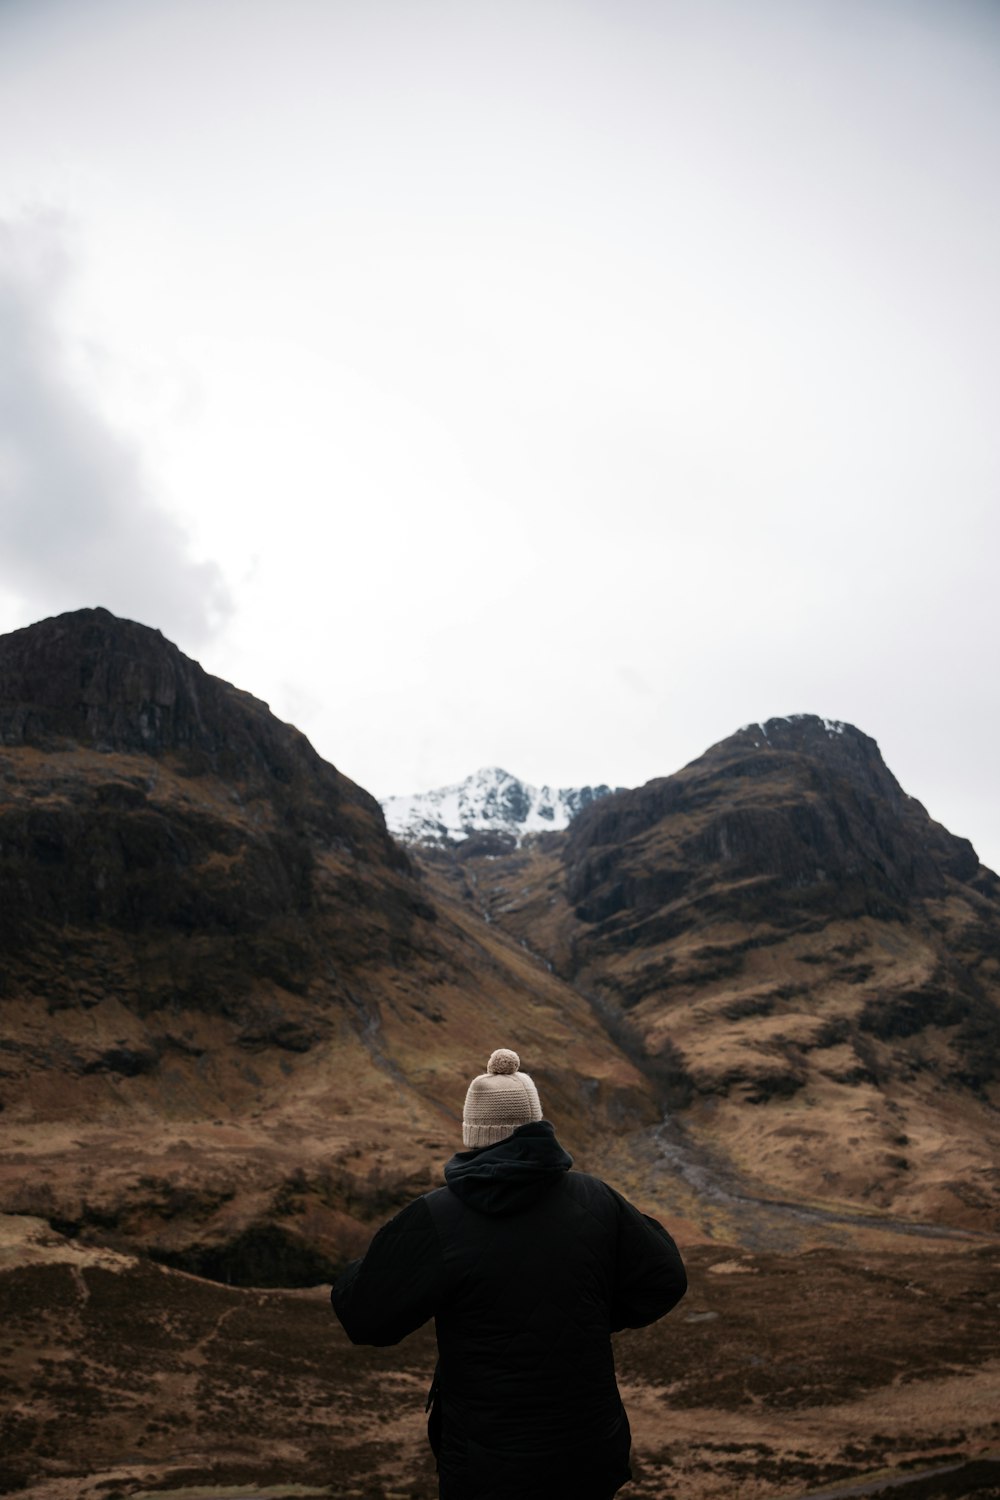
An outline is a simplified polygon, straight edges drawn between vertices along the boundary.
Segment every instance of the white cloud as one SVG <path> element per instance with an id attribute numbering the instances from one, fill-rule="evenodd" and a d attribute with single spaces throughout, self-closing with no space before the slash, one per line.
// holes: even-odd
<path id="1" fill-rule="evenodd" d="M 0 588 L 20 609 L 43 615 L 94 604 L 163 629 L 190 648 L 206 643 L 230 609 L 229 594 L 218 564 L 192 558 L 184 529 L 156 500 L 137 449 L 113 430 L 70 370 L 71 361 L 55 315 L 71 263 L 66 226 L 53 214 L 0 223 Z"/>

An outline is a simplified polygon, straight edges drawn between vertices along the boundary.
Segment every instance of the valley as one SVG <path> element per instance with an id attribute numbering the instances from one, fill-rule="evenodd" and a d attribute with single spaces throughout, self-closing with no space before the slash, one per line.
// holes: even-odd
<path id="1" fill-rule="evenodd" d="M 437 1492 L 421 1423 L 434 1343 L 426 1328 L 392 1350 L 351 1349 L 328 1307 L 327 1285 L 388 1215 L 433 1184 L 459 1142 L 463 1092 L 495 1046 L 515 1044 L 577 1166 L 605 1177 L 674 1232 L 691 1270 L 691 1293 L 663 1323 L 616 1338 L 616 1358 L 636 1440 L 633 1494 L 646 1500 L 799 1500 L 803 1495 L 1000 1496 L 1000 881 L 899 786 L 862 730 L 807 715 L 743 727 L 686 768 L 636 789 L 557 793 L 565 828 L 512 833 L 511 809 L 546 807 L 504 780 L 500 826 L 440 827 L 431 842 L 390 838 L 379 806 L 251 695 L 209 676 L 155 631 L 87 609 L 0 638 L 0 1372 L 7 1392 L 0 1431 L 0 1491 L 36 1500 L 105 1500 L 146 1495 L 427 1497 Z"/>

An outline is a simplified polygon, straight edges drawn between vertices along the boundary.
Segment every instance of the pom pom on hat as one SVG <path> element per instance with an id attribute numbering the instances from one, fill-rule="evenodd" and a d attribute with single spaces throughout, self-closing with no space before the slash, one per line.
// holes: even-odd
<path id="1" fill-rule="evenodd" d="M 463 1142 L 468 1147 L 480 1148 L 496 1144 L 505 1139 L 522 1125 L 542 1119 L 542 1111 L 537 1091 L 532 1079 L 520 1070 L 520 1060 L 517 1053 L 507 1048 L 499 1048 L 492 1053 L 487 1064 L 487 1071 L 474 1079 L 468 1088 L 463 1115 Z"/>
<path id="2" fill-rule="evenodd" d="M 487 1063 L 486 1074 L 493 1075 L 515 1074 L 520 1069 L 520 1059 L 517 1053 L 509 1049 L 499 1048 L 492 1053 Z"/>

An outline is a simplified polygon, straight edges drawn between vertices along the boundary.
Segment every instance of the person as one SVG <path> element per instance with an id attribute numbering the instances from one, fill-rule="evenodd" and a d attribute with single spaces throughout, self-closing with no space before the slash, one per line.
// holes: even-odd
<path id="1" fill-rule="evenodd" d="M 445 1184 L 413 1201 L 378 1231 L 363 1258 L 348 1265 L 331 1290 L 332 1305 L 352 1343 L 391 1346 L 434 1317 L 440 1360 L 428 1400 L 430 1441 L 437 1460 L 440 1500 L 609 1500 L 628 1479 L 631 1433 L 615 1379 L 611 1332 L 650 1324 L 672 1309 L 687 1289 L 685 1266 L 669 1233 L 604 1182 L 577 1170 L 542 1113 L 537 1089 L 513 1050 L 497 1049 L 468 1089 L 463 1116 L 464 1151 L 455 1154 L 444 1168 Z"/>

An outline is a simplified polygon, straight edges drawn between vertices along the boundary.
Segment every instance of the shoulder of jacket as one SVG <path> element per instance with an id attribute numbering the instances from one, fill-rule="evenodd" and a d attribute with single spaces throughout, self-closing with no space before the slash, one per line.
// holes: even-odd
<path id="1" fill-rule="evenodd" d="M 605 1203 L 609 1208 L 617 1207 L 618 1196 L 614 1190 L 600 1178 L 574 1169 L 566 1173 L 563 1180 L 568 1190 L 577 1198 L 586 1201 L 590 1207 Z"/>
<path id="2" fill-rule="evenodd" d="M 396 1214 L 383 1225 L 380 1233 L 393 1235 L 421 1233 L 426 1230 L 429 1220 L 428 1210 L 424 1195 L 411 1201 L 398 1210 Z"/>
<path id="3" fill-rule="evenodd" d="M 446 1184 L 428 1192 L 419 1200 L 437 1232 L 441 1233 L 447 1225 L 462 1217 L 465 1208 L 457 1196 Z"/>
<path id="4" fill-rule="evenodd" d="M 589 1173 L 573 1168 L 565 1174 L 564 1180 L 569 1183 L 575 1183 L 588 1190 L 609 1193 L 613 1191 L 603 1180 Z"/>

